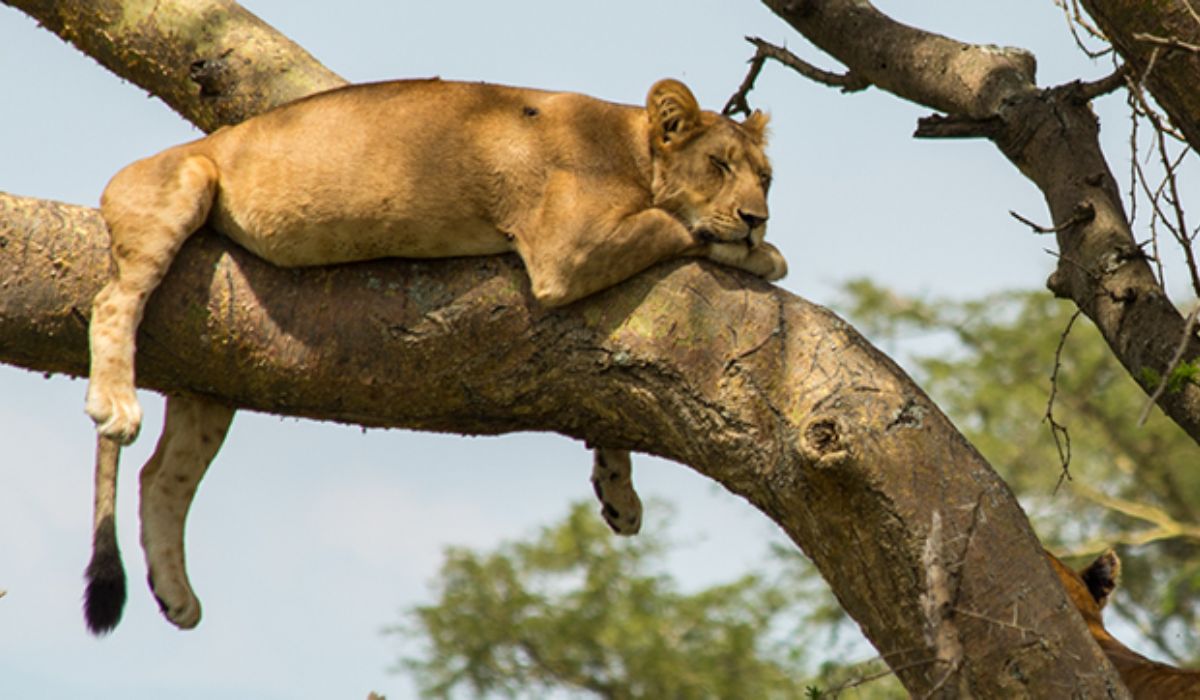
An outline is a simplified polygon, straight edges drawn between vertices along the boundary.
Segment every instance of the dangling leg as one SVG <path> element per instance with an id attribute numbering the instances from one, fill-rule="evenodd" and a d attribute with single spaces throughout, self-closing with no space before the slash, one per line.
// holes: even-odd
<path id="1" fill-rule="evenodd" d="M 594 448 L 594 466 L 591 479 L 595 493 L 602 506 L 601 515 L 616 534 L 628 536 L 637 534 L 640 529 L 642 513 L 642 504 L 632 483 L 630 455 L 629 451 L 606 448 Z"/>
<path id="2" fill-rule="evenodd" d="M 185 521 L 198 485 L 223 442 L 234 414 L 234 409 L 198 396 L 168 396 L 163 431 L 154 453 L 142 470 L 140 477 L 140 503 L 141 539 L 147 563 L 149 584 L 165 616 L 175 625 L 184 629 L 192 628 L 200 621 L 201 609 L 187 576 L 184 548 Z"/>
<path id="3" fill-rule="evenodd" d="M 86 408 L 102 435 L 127 445 L 137 436 L 142 413 L 135 394 L 134 360 L 136 331 L 149 295 L 159 284 L 184 241 L 205 222 L 211 207 L 218 177 L 216 166 L 204 156 L 185 156 L 174 150 L 136 163 L 121 171 L 106 188 L 100 208 L 109 230 L 115 275 L 94 299 L 89 330 L 91 359 Z"/>

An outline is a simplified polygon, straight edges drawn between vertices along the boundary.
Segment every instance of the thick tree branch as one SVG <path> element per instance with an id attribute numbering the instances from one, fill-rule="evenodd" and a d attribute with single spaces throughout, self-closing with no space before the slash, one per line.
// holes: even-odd
<path id="1" fill-rule="evenodd" d="M 0 0 L 22 11 L 118 75 L 133 82 L 166 102 L 171 108 L 206 132 L 240 121 L 271 106 L 282 104 L 312 93 L 345 84 L 344 80 L 313 59 L 307 52 L 231 0 L 206 0 L 199 2 L 144 0 L 99 1 L 95 0 Z"/>
<path id="2" fill-rule="evenodd" d="M 1098 124 L 1086 101 L 1096 90 L 1079 82 L 1041 91 L 1034 83 L 1034 60 L 1024 51 L 966 44 L 900 24 L 858 0 L 763 0 L 767 5 L 815 44 L 876 86 L 943 112 L 949 116 L 921 125 L 920 136 L 983 136 L 994 140 L 1005 155 L 1044 192 L 1057 233 L 1060 265 L 1047 284 L 1056 295 L 1069 298 L 1093 321 L 1119 360 L 1149 393 L 1156 388 L 1144 378 L 1163 375 L 1184 333 L 1185 321 L 1156 280 L 1131 232 L 1116 185 L 1098 144 Z M 1200 443 L 1200 386 L 1189 383 L 1176 392 L 1161 395 L 1158 406 Z M 1095 213 L 1086 225 L 1065 226 L 1083 206 Z M 1200 357 L 1200 342 L 1190 337 L 1184 357 Z"/>
<path id="3" fill-rule="evenodd" d="M 551 430 L 600 444 L 652 452 L 689 465 L 750 501 L 782 527 L 812 558 L 843 603 L 915 696 L 1059 697 L 1065 692 L 1111 697 L 1116 678 L 1067 601 L 1011 493 L 944 417 L 898 368 L 832 314 L 752 278 L 706 263 L 682 261 L 658 267 L 615 288 L 559 311 L 546 311 L 530 299 L 527 277 L 515 256 L 419 263 L 390 261 L 296 271 L 273 268 L 221 238 L 201 234 L 190 240 L 150 305 L 139 334 L 139 381 L 161 391 L 198 391 L 256 410 L 365 424 L 460 432 Z M 41 371 L 82 373 L 86 364 L 86 318 L 89 302 L 107 271 L 106 234 L 94 210 L 0 195 L 0 360 Z M 159 0 L 156 13 L 175 14 L 186 4 L 206 23 L 155 36 L 157 19 L 125 24 L 84 12 L 92 3 L 73 1 L 18 5 L 79 13 L 58 26 L 81 46 L 130 46 L 114 53 L 113 70 L 132 74 L 148 63 L 191 65 L 196 55 L 157 61 L 190 41 L 200 27 L 213 44 L 232 46 L 222 32 L 241 25 L 230 3 Z M 277 104 L 286 70 L 252 91 L 235 81 L 222 94 L 248 95 L 242 108 L 215 113 L 203 97 L 179 100 L 177 110 L 209 126 Z M 920 601 L 935 579 L 957 606 L 931 621 Z M 174 69 L 150 74 L 144 86 L 174 91 L 191 79 Z M 941 653 L 951 635 L 961 644 L 962 657 Z M 143 32 L 142 43 L 123 44 L 125 31 Z M 935 517 L 943 536 L 929 537 Z"/>
<path id="4" fill-rule="evenodd" d="M 1082 0 L 1082 4 L 1119 53 L 1132 68 L 1130 75 L 1143 82 L 1194 150 L 1200 151 L 1200 89 L 1200 53 L 1192 48 L 1200 45 L 1200 21 L 1197 17 L 1196 3 L 1179 0 L 1152 3 L 1141 0 Z"/>
<path id="5" fill-rule="evenodd" d="M 545 311 L 532 300 L 523 268 L 514 256 L 423 263 L 394 261 L 302 270 L 276 269 L 218 236 L 198 235 L 189 242 L 150 304 L 139 335 L 139 384 L 161 391 L 197 391 L 260 411 L 361 424 L 468 433 L 551 430 L 592 442 L 653 453 L 690 465 L 751 502 L 781 526 L 813 559 L 849 611 L 914 693 L 970 687 L 979 698 L 1065 687 L 1101 689 L 1103 661 L 1041 558 L 1035 536 L 1007 488 L 904 373 L 829 312 L 740 273 L 693 261 L 661 266 L 609 291 L 559 311 Z M 0 360 L 40 371 L 82 374 L 86 368 L 86 311 L 107 270 L 106 233 L 95 211 L 0 194 Z M 942 524 L 941 558 L 957 603 L 973 616 L 939 619 L 939 635 L 930 636 L 921 597 L 928 585 L 928 533 L 936 513 Z M 952 669 L 937 660 L 950 628 L 964 651 Z M 1016 664 L 1019 676 L 999 671 Z"/>

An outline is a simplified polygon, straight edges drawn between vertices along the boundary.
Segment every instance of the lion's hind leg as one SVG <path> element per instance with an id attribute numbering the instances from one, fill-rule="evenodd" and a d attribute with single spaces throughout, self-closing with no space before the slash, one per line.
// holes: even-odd
<path id="1" fill-rule="evenodd" d="M 147 564 L 149 583 L 163 613 L 173 624 L 184 629 L 192 628 L 200 621 L 201 609 L 187 576 L 183 536 L 187 515 L 198 486 L 221 445 L 232 421 L 235 409 L 197 396 L 175 395 L 167 398 L 163 431 L 154 453 L 143 468 L 140 477 L 140 504 L 141 540 Z"/>
<path id="2" fill-rule="evenodd" d="M 594 448 L 594 465 L 591 479 L 595 493 L 602 506 L 601 515 L 616 534 L 628 536 L 637 534 L 640 529 L 642 514 L 642 505 L 632 482 L 630 453 L 628 451 L 606 448 Z"/>
<path id="3" fill-rule="evenodd" d="M 136 437 L 142 419 L 135 391 L 134 362 L 136 332 L 148 298 L 161 281 L 182 244 L 207 219 L 216 190 L 218 173 L 215 163 L 202 155 L 189 155 L 181 149 L 174 149 L 135 163 L 118 173 L 105 189 L 100 209 L 110 234 L 114 275 L 94 299 L 89 330 L 91 360 L 86 408 L 101 435 L 127 445 Z"/>

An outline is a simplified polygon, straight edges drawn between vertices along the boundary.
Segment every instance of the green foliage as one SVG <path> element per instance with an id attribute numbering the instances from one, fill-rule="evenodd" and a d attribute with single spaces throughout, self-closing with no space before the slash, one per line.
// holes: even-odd
<path id="1" fill-rule="evenodd" d="M 1173 368 L 1164 390 L 1168 393 L 1179 393 L 1188 382 L 1195 383 L 1200 375 L 1200 357 L 1190 362 L 1182 361 Z M 1162 382 L 1161 374 L 1152 368 L 1148 367 L 1143 367 L 1140 372 L 1141 383 L 1151 391 L 1156 390 Z"/>
<path id="2" fill-rule="evenodd" d="M 759 576 L 750 575 L 692 593 L 683 593 L 661 569 L 662 544 L 651 532 L 628 541 L 612 537 L 590 504 L 576 504 L 563 522 L 544 529 L 534 540 L 506 544 L 490 554 L 451 548 L 436 582 L 437 602 L 414 610 L 410 625 L 392 630 L 422 636 L 428 645 L 419 658 L 404 659 L 404 666 L 415 672 L 426 697 L 444 698 L 461 689 L 480 696 L 536 697 L 553 688 L 582 691 L 604 698 L 794 698 L 803 694 L 797 654 L 772 633 L 784 613 L 792 609 L 796 598 Z"/>

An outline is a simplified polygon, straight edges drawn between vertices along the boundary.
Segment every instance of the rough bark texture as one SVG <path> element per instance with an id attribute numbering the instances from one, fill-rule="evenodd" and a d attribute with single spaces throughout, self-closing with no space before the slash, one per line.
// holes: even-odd
<path id="1" fill-rule="evenodd" d="M 967 44 L 901 25 L 860 0 L 764 0 L 765 4 L 816 45 L 877 86 L 947 114 L 947 118 L 925 120 L 917 135 L 933 137 L 988 137 L 1042 191 L 1057 227 L 1075 221 L 1058 232 L 1059 265 L 1047 284 L 1056 295 L 1071 299 L 1095 324 L 1118 359 L 1149 393 L 1158 387 L 1146 384 L 1146 376 L 1165 376 L 1185 329 L 1185 321 L 1158 283 L 1130 231 L 1117 187 L 1098 143 L 1098 123 L 1078 85 L 1042 90 L 1034 82 L 1034 58 L 1020 50 Z M 1190 382 L 1177 392 L 1164 392 L 1158 402 L 1164 412 L 1200 443 L 1200 386 Z M 1192 338 L 1184 358 L 1200 357 L 1200 343 Z"/>
<path id="2" fill-rule="evenodd" d="M 131 81 L 165 101 L 172 109 L 208 133 L 223 125 L 237 123 L 272 106 L 345 84 L 344 80 L 312 58 L 307 52 L 231 0 L 205 0 L 201 2 L 164 2 L 157 0 L 2 0 L 6 4 L 21 10 L 119 76 Z"/>
<path id="3" fill-rule="evenodd" d="M 920 390 L 889 361 L 833 314 L 755 279 L 708 263 L 682 262 L 660 266 L 606 292 L 552 313 L 532 302 L 525 273 L 514 256 L 422 263 L 391 261 L 304 270 L 275 269 L 217 236 L 199 235 L 189 242 L 148 309 L 139 334 L 139 383 L 155 389 L 200 391 L 257 410 L 366 424 L 461 432 L 552 430 L 601 444 L 650 452 L 690 465 L 742 496 L 778 523 L 812 558 L 841 600 L 913 694 L 922 697 L 1126 697 L 1056 580 L 1011 492 Z M 86 311 L 107 270 L 106 234 L 94 210 L 0 195 L 0 361 L 44 371 L 84 372 Z M 160 1 L 158 11 L 176 5 L 227 7 L 225 3 Z M 81 21 L 71 30 L 77 35 L 109 30 Z M 150 57 L 173 49 L 150 41 L 142 47 Z"/>
<path id="4" fill-rule="evenodd" d="M 1145 85 L 1187 139 L 1193 149 L 1200 150 L 1200 79 L 1200 51 L 1193 49 L 1171 49 L 1154 39 L 1172 40 L 1200 48 L 1200 4 L 1190 0 L 1195 10 L 1189 10 L 1188 0 L 1173 0 L 1166 2 L 1147 2 L 1143 0 L 1083 0 L 1082 4 L 1118 52 L 1134 69 L 1134 76 L 1145 79 Z"/>
<path id="5" fill-rule="evenodd" d="M 391 261 L 297 271 L 273 268 L 218 236 L 200 235 L 191 240 L 149 306 L 139 336 L 139 384 L 162 391 L 197 390 L 260 411 L 371 425 L 482 433 L 548 429 L 597 443 L 654 453 L 690 465 L 744 497 L 778 523 L 814 560 L 844 604 L 914 693 L 954 697 L 1060 697 L 1069 688 L 1093 697 L 1116 696 L 1104 661 L 1052 577 L 1023 514 L 1006 486 L 904 374 L 833 314 L 743 274 L 695 261 L 665 265 L 567 309 L 548 312 L 532 301 L 523 269 L 515 256 L 427 263 Z M 86 368 L 86 310 L 107 269 L 106 234 L 95 210 L 0 194 L 0 360 L 38 370 L 82 374 Z M 929 536 L 935 513 L 943 535 Z"/>

